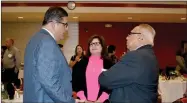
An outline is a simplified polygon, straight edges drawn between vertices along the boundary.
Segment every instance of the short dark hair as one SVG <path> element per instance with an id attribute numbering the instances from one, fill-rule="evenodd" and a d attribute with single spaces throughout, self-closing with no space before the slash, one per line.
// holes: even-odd
<path id="1" fill-rule="evenodd" d="M 68 14 L 63 8 L 59 7 L 51 7 L 46 11 L 42 25 L 45 25 L 51 21 L 54 20 L 58 22 L 60 22 L 62 19 L 62 17 L 68 17 Z"/>
<path id="2" fill-rule="evenodd" d="M 98 39 L 102 47 L 101 58 L 103 59 L 107 58 L 107 47 L 105 43 L 105 41 L 103 37 L 98 35 L 94 35 L 90 37 L 88 41 L 88 46 L 87 53 L 87 57 L 90 57 L 91 56 L 90 47 L 89 49 L 90 45 L 90 44 L 93 40 L 94 39 Z"/>
<path id="3" fill-rule="evenodd" d="M 116 50 L 116 47 L 113 45 L 109 45 L 108 48 L 108 53 L 114 53 L 112 52 Z"/>
<path id="4" fill-rule="evenodd" d="M 63 45 L 62 44 L 58 44 L 59 47 L 62 48 L 63 48 Z"/>

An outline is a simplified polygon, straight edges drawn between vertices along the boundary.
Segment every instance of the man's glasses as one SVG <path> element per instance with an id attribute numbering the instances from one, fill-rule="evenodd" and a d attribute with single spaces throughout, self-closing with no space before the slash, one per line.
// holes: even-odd
<path id="1" fill-rule="evenodd" d="M 68 23 L 64 23 L 56 21 L 56 23 L 58 23 L 62 24 L 67 28 L 68 27 Z M 50 21 L 48 22 L 52 22 L 54 21 Z"/>
<path id="2" fill-rule="evenodd" d="M 100 42 L 93 42 L 95 43 L 90 43 L 90 46 L 94 46 L 92 45 L 99 46 L 100 44 Z"/>
<path id="3" fill-rule="evenodd" d="M 68 23 L 56 22 L 62 24 L 67 28 L 68 27 Z"/>
<path id="4" fill-rule="evenodd" d="M 130 35 L 139 34 L 143 34 L 141 33 L 132 32 L 127 35 Z"/>

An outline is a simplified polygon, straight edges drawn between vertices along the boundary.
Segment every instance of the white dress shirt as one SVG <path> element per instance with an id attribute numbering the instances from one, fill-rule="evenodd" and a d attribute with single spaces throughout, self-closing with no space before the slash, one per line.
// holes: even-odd
<path id="1" fill-rule="evenodd" d="M 50 31 L 45 28 L 41 28 L 45 30 L 56 40 L 54 36 Z"/>

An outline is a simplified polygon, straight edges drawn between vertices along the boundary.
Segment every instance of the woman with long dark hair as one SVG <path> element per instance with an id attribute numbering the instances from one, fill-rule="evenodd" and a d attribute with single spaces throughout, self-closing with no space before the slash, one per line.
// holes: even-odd
<path id="1" fill-rule="evenodd" d="M 83 47 L 81 45 L 77 45 L 75 49 L 75 53 L 71 58 L 69 65 L 72 69 L 72 88 L 74 92 L 73 92 L 73 96 L 76 97 L 76 93 L 75 91 L 79 90 L 77 89 L 81 87 L 83 87 L 81 86 L 85 83 L 82 81 L 82 78 L 84 78 L 83 74 L 85 70 L 83 69 L 85 68 L 82 68 L 84 63 L 82 63 L 84 58 L 85 58 L 84 54 L 83 53 Z"/>

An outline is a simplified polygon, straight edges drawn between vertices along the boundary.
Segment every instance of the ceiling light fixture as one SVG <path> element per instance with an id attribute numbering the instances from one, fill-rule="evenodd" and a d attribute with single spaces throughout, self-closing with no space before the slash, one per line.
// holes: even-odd
<path id="1" fill-rule="evenodd" d="M 72 17 L 75 19 L 79 18 L 75 16 L 76 17 Z"/>
<path id="2" fill-rule="evenodd" d="M 23 17 L 18 17 L 18 19 L 23 19 Z"/>
<path id="3" fill-rule="evenodd" d="M 182 17 L 181 20 L 186 20 L 186 18 L 184 17 Z"/>
<path id="4" fill-rule="evenodd" d="M 128 19 L 132 19 L 132 17 L 128 17 Z"/>

